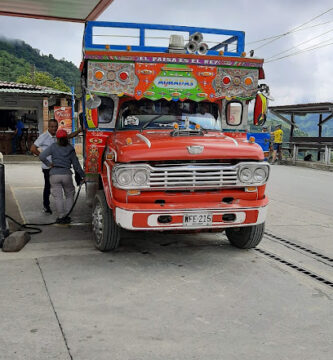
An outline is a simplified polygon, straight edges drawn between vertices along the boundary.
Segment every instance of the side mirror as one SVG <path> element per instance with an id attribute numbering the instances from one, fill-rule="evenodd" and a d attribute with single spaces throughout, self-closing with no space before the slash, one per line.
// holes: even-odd
<path id="1" fill-rule="evenodd" d="M 90 95 L 86 95 L 86 100 L 85 105 L 86 109 L 86 121 L 89 129 L 93 129 L 98 127 L 98 111 L 97 107 L 94 107 L 92 108 L 88 106 L 91 105 L 93 100 L 91 101 L 89 103 L 89 100 L 91 100 L 91 96 Z M 100 98 L 97 99 L 101 100 Z"/>
<path id="2" fill-rule="evenodd" d="M 263 125 L 266 121 L 268 106 L 268 102 L 267 97 L 262 94 L 263 93 L 259 93 L 256 95 L 254 108 L 253 123 L 255 125 L 259 125 L 259 126 Z"/>
<path id="3" fill-rule="evenodd" d="M 101 98 L 96 95 L 90 95 L 92 94 L 88 95 L 88 99 L 86 101 L 86 107 L 89 109 L 94 109 L 98 108 L 101 104 Z"/>

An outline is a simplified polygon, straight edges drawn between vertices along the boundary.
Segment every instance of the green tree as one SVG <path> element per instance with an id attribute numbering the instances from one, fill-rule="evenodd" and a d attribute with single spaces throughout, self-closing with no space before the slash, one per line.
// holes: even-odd
<path id="1" fill-rule="evenodd" d="M 16 81 L 17 77 L 21 75 L 25 74 L 30 71 L 30 64 L 23 59 L 19 59 L 14 56 L 15 55 L 10 54 L 6 51 L 2 50 L 0 50 L 0 80 L 12 82 Z"/>
<path id="2" fill-rule="evenodd" d="M 16 81 L 19 83 L 23 83 L 43 86 L 59 90 L 65 92 L 70 92 L 70 88 L 66 85 L 62 79 L 58 78 L 53 79 L 51 75 L 47 72 L 43 72 L 35 71 L 35 72 L 24 75 L 19 76 Z"/>
<path id="3" fill-rule="evenodd" d="M 53 55 L 41 55 L 40 50 L 32 48 L 31 46 L 20 40 L 10 40 L 0 36 L 0 51 L 3 50 L 15 58 L 23 61 L 35 67 L 37 71 L 49 73 L 53 78 L 61 78 L 67 86 L 75 86 L 77 92 L 80 85 L 80 71 L 73 63 L 62 59 L 61 60 L 55 59 Z M 4 80 L 13 81 L 23 73 L 19 73 L 13 79 L 9 80 L 2 78 Z M 23 72 L 27 74 L 27 71 Z"/>

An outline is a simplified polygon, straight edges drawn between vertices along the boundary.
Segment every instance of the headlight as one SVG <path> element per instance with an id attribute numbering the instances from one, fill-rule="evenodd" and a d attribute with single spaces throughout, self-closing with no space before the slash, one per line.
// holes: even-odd
<path id="1" fill-rule="evenodd" d="M 254 170 L 253 178 L 255 182 L 259 182 L 259 183 L 264 181 L 266 178 L 266 170 L 265 172 L 264 168 L 258 168 Z"/>
<path id="2" fill-rule="evenodd" d="M 117 181 L 119 185 L 124 186 L 128 185 L 131 183 L 132 179 L 132 172 L 133 171 L 124 169 L 125 170 L 120 170 L 117 174 Z"/>
<path id="3" fill-rule="evenodd" d="M 268 164 L 260 163 L 243 163 L 238 165 L 241 167 L 239 168 L 238 177 L 240 183 L 246 185 L 244 186 L 250 185 L 259 186 L 267 182 L 269 174 L 269 166 Z"/>
<path id="4" fill-rule="evenodd" d="M 134 173 L 134 182 L 139 185 L 145 185 L 148 179 L 148 175 L 147 171 L 143 170 L 139 170 Z"/>
<path id="5" fill-rule="evenodd" d="M 112 171 L 112 178 L 114 185 L 119 188 L 126 189 L 135 189 L 148 188 L 149 174 L 149 169 L 150 168 L 138 165 L 138 167 L 133 166 L 115 165 Z"/>
<path id="6" fill-rule="evenodd" d="M 242 169 L 241 170 L 239 176 L 241 182 L 247 183 L 251 182 L 252 176 L 252 172 L 250 168 L 244 168 Z"/>

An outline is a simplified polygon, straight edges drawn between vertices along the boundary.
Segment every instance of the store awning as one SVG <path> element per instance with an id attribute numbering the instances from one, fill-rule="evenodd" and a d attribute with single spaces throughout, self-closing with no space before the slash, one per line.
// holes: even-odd
<path id="1" fill-rule="evenodd" d="M 33 18 L 39 19 L 50 20 L 67 21 L 85 23 L 83 22 L 95 20 L 114 0 L 0 0 L 0 15 L 9 16 Z"/>
<path id="2" fill-rule="evenodd" d="M 288 114 L 295 113 L 293 114 L 303 115 L 311 113 L 329 113 L 333 112 L 333 103 L 331 102 L 325 102 L 323 103 L 315 103 L 297 104 L 289 105 L 277 106 L 273 106 L 269 107 L 269 110 L 280 113 L 281 114 Z"/>
<path id="3" fill-rule="evenodd" d="M 46 96 L 55 95 L 70 96 L 73 95 L 69 92 L 62 91 L 42 86 L 22 83 L 18 83 L 2 81 L 0 79 L 0 95 L 16 95 L 20 94 L 31 95 L 37 95 Z"/>

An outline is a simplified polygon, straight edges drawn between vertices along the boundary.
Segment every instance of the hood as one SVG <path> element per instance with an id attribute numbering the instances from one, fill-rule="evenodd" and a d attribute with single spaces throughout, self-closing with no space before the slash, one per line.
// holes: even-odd
<path id="1" fill-rule="evenodd" d="M 260 146 L 254 143 L 249 143 L 244 139 L 236 139 L 223 135 L 222 133 L 210 132 L 202 136 L 170 136 L 170 131 L 149 131 L 147 130 L 142 132 L 134 131 L 118 132 L 114 133 L 111 139 L 112 147 L 116 149 L 118 162 L 158 161 L 177 160 L 198 160 L 221 159 L 236 159 L 263 160 L 264 156 Z M 187 148 L 191 146 L 203 146 L 202 152 L 198 154 L 191 154 Z"/>

